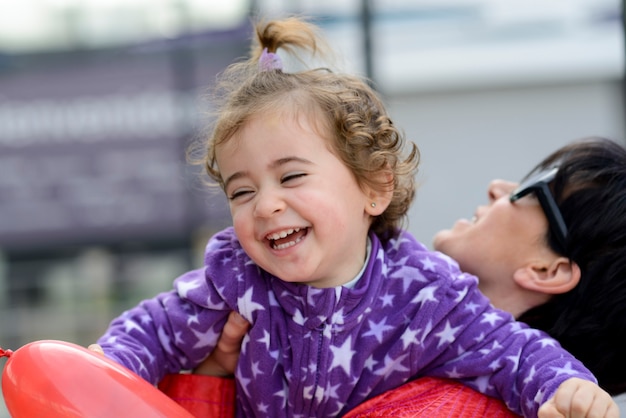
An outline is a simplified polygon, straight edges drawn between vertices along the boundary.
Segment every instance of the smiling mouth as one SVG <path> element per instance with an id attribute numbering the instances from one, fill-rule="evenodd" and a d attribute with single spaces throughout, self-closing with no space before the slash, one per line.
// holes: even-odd
<path id="1" fill-rule="evenodd" d="M 269 244 L 272 249 L 279 250 L 285 249 L 295 245 L 301 241 L 308 233 L 308 228 L 291 228 L 269 235 L 265 238 L 269 241 Z"/>

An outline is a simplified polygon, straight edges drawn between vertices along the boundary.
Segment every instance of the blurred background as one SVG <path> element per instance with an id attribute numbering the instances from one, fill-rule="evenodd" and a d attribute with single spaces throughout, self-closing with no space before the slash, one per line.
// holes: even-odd
<path id="1" fill-rule="evenodd" d="M 170 288 L 173 278 L 199 265 L 207 237 L 230 223 L 225 200 L 202 185 L 198 170 L 184 161 L 189 142 L 202 136 L 210 103 L 204 94 L 218 72 L 248 52 L 252 16 L 273 17 L 296 13 L 314 17 L 342 58 L 340 67 L 369 77 L 388 103 L 397 124 L 419 145 L 422 156 L 418 193 L 407 228 L 429 246 L 434 233 L 462 217 L 471 218 L 477 205 L 487 203 L 487 183 L 494 178 L 517 180 L 549 152 L 574 139 L 596 134 L 624 142 L 624 57 L 623 6 L 620 0 L 371 0 L 23 0 L 19 2 L 0 0 L 0 347 L 15 350 L 29 342 L 42 339 L 66 340 L 85 346 L 97 340 L 113 317 L 142 299 Z M 8 415 L 0 404 L 0 417 Z"/>

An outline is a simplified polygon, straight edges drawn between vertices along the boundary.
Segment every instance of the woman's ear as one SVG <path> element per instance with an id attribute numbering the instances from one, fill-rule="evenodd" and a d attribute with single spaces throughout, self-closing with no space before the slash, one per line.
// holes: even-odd
<path id="1" fill-rule="evenodd" d="M 372 216 L 377 216 L 382 214 L 386 210 L 390 203 L 393 196 L 393 175 L 391 171 L 387 170 L 382 170 L 379 174 L 377 180 L 379 187 L 375 189 L 370 186 L 366 186 L 366 190 L 365 193 L 368 199 L 365 206 L 365 211 Z"/>
<path id="2" fill-rule="evenodd" d="M 537 262 L 530 263 L 516 270 L 513 276 L 515 282 L 521 287 L 530 290 L 546 294 L 562 294 L 568 292 L 578 285 L 581 276 L 581 272 L 579 267 L 576 263 L 565 257 L 559 257 L 548 263 Z"/>

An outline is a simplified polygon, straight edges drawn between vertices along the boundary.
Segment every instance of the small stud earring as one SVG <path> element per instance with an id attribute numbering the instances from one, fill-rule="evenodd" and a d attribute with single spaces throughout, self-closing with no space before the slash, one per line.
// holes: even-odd
<path id="1" fill-rule="evenodd" d="M 374 202 L 372 202 L 371 205 L 372 208 L 375 208 L 376 207 L 376 203 Z"/>

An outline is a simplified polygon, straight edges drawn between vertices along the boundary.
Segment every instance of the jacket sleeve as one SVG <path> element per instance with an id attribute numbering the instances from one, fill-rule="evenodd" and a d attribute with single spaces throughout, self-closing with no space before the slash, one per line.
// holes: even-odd
<path id="1" fill-rule="evenodd" d="M 432 307 L 431 318 L 438 318 L 425 340 L 425 352 L 429 352 L 428 345 L 434 351 L 446 347 L 442 355 L 429 364 L 433 368 L 424 373 L 433 376 L 457 379 L 480 392 L 502 399 L 510 409 L 526 416 L 536 416 L 539 406 L 550 398 L 561 383 L 570 378 L 575 377 L 596 382 L 595 377 L 581 363 L 546 334 L 514 320 L 509 313 L 499 310 L 490 305 L 488 299 L 478 291 L 476 277 L 461 273 L 454 279 L 445 279 L 437 291 L 449 293 L 440 295 L 440 300 L 448 301 Z"/>
<path id="2" fill-rule="evenodd" d="M 207 246 L 206 264 L 204 268 L 188 272 L 175 280 L 173 290 L 162 293 L 151 299 L 142 301 L 135 307 L 126 311 L 112 321 L 107 331 L 98 341 L 107 356 L 128 368 L 155 385 L 166 373 L 177 373 L 181 370 L 191 369 L 200 363 L 213 349 L 230 311 L 236 310 L 236 281 L 231 277 L 236 270 L 223 265 L 222 260 L 234 260 L 229 239 L 218 236 L 212 239 Z M 229 291 L 230 296 L 224 294 L 222 283 L 231 283 Z"/>

